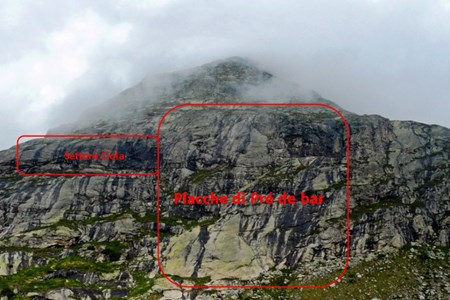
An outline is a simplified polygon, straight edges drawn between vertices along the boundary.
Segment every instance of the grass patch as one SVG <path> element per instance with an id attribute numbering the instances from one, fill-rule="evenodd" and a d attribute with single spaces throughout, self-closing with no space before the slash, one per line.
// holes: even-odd
<path id="1" fill-rule="evenodd" d="M 435 186 L 440 184 L 443 183 L 444 180 L 440 178 L 441 179 L 434 179 L 427 181 L 426 181 L 420 186 L 415 189 L 416 192 L 418 192 L 422 193 L 431 188 L 435 187 Z"/>
<path id="2" fill-rule="evenodd" d="M 56 229 L 59 227 L 65 227 L 69 228 L 73 230 L 77 230 L 78 227 L 76 223 L 80 221 L 76 221 L 64 219 L 61 219 L 56 222 L 52 224 L 43 226 L 39 226 L 34 228 L 29 229 L 23 232 L 30 232 L 45 229 Z"/>
<path id="3" fill-rule="evenodd" d="M 175 281 L 180 282 L 187 281 L 185 280 L 190 281 L 194 283 L 194 285 L 199 286 L 205 285 L 212 280 L 210 276 L 204 277 L 182 277 L 177 275 L 173 275 L 167 274 L 168 277 Z"/>
<path id="4" fill-rule="evenodd" d="M 332 191 L 341 189 L 347 186 L 345 181 L 339 181 L 341 182 L 337 182 L 330 185 L 324 189 L 322 190 L 317 190 L 320 191 L 323 193 L 329 192 Z"/>
<path id="5" fill-rule="evenodd" d="M 136 287 L 135 287 L 130 291 L 129 295 L 130 297 L 134 297 L 142 295 L 146 293 L 151 290 L 155 283 L 155 279 L 146 277 L 146 273 L 144 272 L 134 272 L 132 275 L 134 279 L 136 282 Z"/>
<path id="6" fill-rule="evenodd" d="M 7 253 L 16 252 L 22 252 L 33 253 L 34 257 L 48 258 L 52 258 L 56 257 L 59 252 L 61 252 L 62 248 L 33 248 L 27 247 L 7 246 L 3 246 L 1 247 L 0 248 L 0 253 L 2 253 L 9 252 Z"/>
<path id="7" fill-rule="evenodd" d="M 190 175 L 189 180 L 191 183 L 196 184 L 200 184 L 204 182 L 209 178 L 214 176 L 218 173 L 224 172 L 231 169 L 231 167 L 229 166 L 218 166 L 211 169 L 201 169 L 197 170 L 192 174 Z"/>
<path id="8" fill-rule="evenodd" d="M 101 224 L 110 222 L 114 222 L 119 220 L 124 219 L 127 217 L 127 213 L 125 212 L 123 213 L 116 213 L 105 216 L 100 216 L 92 217 L 82 221 L 73 221 L 75 222 L 79 222 L 84 225 L 92 225 L 96 223 L 100 223 Z"/>
<path id="9" fill-rule="evenodd" d="M 189 230 L 198 226 L 205 227 L 214 224 L 219 218 L 219 216 L 209 216 L 211 217 L 200 219 L 202 220 L 185 218 L 178 216 L 173 215 L 171 216 L 160 216 L 160 223 L 165 224 L 171 226 L 181 226 L 186 229 Z M 155 223 L 157 222 L 156 215 L 149 215 L 141 216 L 134 214 L 133 216 L 138 222 L 143 223 L 147 223 L 151 222 Z M 146 229 L 145 231 L 150 233 L 150 230 Z M 161 230 L 161 235 L 165 234 Z"/>
<path id="10" fill-rule="evenodd" d="M 401 198 L 395 197 L 386 197 L 378 200 L 377 202 L 355 206 L 351 211 L 351 218 L 353 219 L 359 217 L 364 214 L 371 214 L 380 209 L 388 209 L 396 207 L 407 207 L 412 209 L 425 207 L 425 203 L 421 201 L 416 200 L 415 202 L 411 203 L 403 203 Z"/>
<path id="11" fill-rule="evenodd" d="M 102 288 L 101 286 L 87 285 L 77 280 L 65 278 L 59 278 L 43 279 L 44 276 L 59 270 L 76 270 L 82 273 L 90 272 L 105 273 L 112 272 L 115 267 L 108 263 L 100 263 L 93 260 L 84 258 L 77 256 L 71 256 L 60 260 L 55 260 L 43 266 L 28 268 L 24 269 L 13 275 L 0 277 L 0 293 L 8 293 L 9 290 L 17 289 L 20 293 L 16 296 L 24 295 L 29 292 L 45 292 L 49 290 L 63 287 L 94 288 Z"/>
<path id="12" fill-rule="evenodd" d="M 0 175 L 0 177 L 2 180 L 17 181 L 18 181 L 24 178 L 23 176 L 16 173 L 8 175 Z"/>
<path id="13" fill-rule="evenodd" d="M 291 180 L 292 181 L 297 174 L 303 170 L 307 169 L 307 167 L 302 165 L 295 167 L 285 167 L 281 168 L 277 167 L 272 168 L 266 173 L 259 178 L 258 181 L 263 184 L 278 184 L 287 181 Z"/>
<path id="14" fill-rule="evenodd" d="M 81 225 L 92 225 L 97 223 L 101 224 L 111 222 L 117 221 L 121 219 L 125 219 L 130 212 L 124 212 L 122 213 L 116 213 L 105 216 L 97 216 L 93 217 L 83 220 L 75 220 L 61 219 L 54 223 L 49 225 L 41 226 L 26 230 L 25 232 L 30 232 L 43 229 L 56 229 L 59 227 L 65 227 L 69 228 L 73 230 L 77 230 Z"/>
<path id="15" fill-rule="evenodd" d="M 128 244 L 117 241 L 112 241 L 107 243 L 101 253 L 107 256 L 109 260 L 109 261 L 113 262 L 119 260 L 123 252 L 123 250 L 128 248 L 129 246 Z"/>

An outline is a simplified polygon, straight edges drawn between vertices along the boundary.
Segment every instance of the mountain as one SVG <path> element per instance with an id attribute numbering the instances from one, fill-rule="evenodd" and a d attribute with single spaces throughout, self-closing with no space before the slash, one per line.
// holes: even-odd
<path id="1" fill-rule="evenodd" d="M 88 113 L 79 122 L 50 130 L 51 134 L 100 134 L 101 139 L 59 138 L 36 139 L 20 143 L 20 171 L 27 173 L 107 173 L 136 174 L 132 176 L 59 176 L 27 177 L 16 173 L 16 147 L 0 152 L 0 291 L 4 299 L 112 299 L 116 298 L 157 299 L 318 299 L 367 298 L 445 299 L 449 296 L 450 184 L 450 129 L 408 121 L 391 121 L 380 116 L 353 114 L 312 92 L 282 80 L 245 59 L 234 57 L 180 72 L 151 76 Z M 69 163 L 63 157 L 67 151 L 87 151 L 103 149 L 128 152 L 134 158 L 123 161 L 82 160 Z M 284 286 L 325 285 L 333 281 L 346 269 L 344 277 L 326 289 L 181 289 L 165 279 L 158 265 L 159 255 L 164 273 L 178 284 L 190 286 Z M 349 123 L 350 138 L 350 264 L 347 269 L 346 174 L 347 170 L 346 127 L 343 118 Z M 196 196 L 221 195 L 230 200 L 225 204 L 184 204 L 181 197 L 175 202 L 176 193 Z M 251 202 L 251 193 L 274 196 L 274 204 Z M 114 134 L 153 134 L 160 139 L 114 138 Z M 154 171 L 157 165 L 158 140 L 160 144 L 160 178 L 140 175 Z M 283 193 L 296 197 L 297 203 L 281 204 L 276 201 Z M 237 205 L 229 202 L 238 192 L 247 194 L 246 203 Z M 237 106 L 253 103 L 289 103 L 293 106 Z M 309 198 L 322 196 L 321 204 L 301 203 L 302 195 Z M 158 247 L 157 186 L 160 182 L 160 218 Z M 315 106 L 294 106 L 300 103 L 319 103 Z M 330 106 L 342 112 L 341 118 Z"/>

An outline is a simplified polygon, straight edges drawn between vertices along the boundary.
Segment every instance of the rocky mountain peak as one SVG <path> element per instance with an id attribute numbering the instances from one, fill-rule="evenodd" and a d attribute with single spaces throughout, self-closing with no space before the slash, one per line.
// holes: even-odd
<path id="1" fill-rule="evenodd" d="M 259 68 L 254 62 L 240 57 L 232 57 L 225 59 L 212 62 L 204 65 L 198 68 L 200 75 L 207 76 L 212 78 L 217 81 L 226 82 L 233 82 L 239 84 L 256 84 L 264 82 L 272 78 L 272 74 Z"/>
<path id="2" fill-rule="evenodd" d="M 274 79 L 274 75 L 257 67 L 255 63 L 240 57 L 230 57 L 230 58 L 216 61 L 191 69 L 173 74 L 173 80 L 171 87 L 173 91 L 174 97 L 186 100 L 193 100 L 205 102 L 215 102 L 236 100 L 244 97 L 245 92 L 256 86 L 262 86 L 268 84 Z"/>

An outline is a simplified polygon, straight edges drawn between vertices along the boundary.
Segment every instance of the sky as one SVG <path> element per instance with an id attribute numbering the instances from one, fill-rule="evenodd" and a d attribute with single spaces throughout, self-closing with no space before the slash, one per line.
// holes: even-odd
<path id="1" fill-rule="evenodd" d="M 305 88 L 312 89 L 346 109 L 361 114 L 378 114 L 392 119 L 411 120 L 450 127 L 450 0 L 326 0 L 304 1 L 228 0 L 222 1 L 200 0 L 157 0 L 141 1 L 83 0 L 49 1 L 1 0 L 0 5 L 0 145 L 0 150 L 12 147 L 19 135 L 46 133 L 48 129 L 75 120 L 85 111 L 138 82 L 148 74 L 176 71 L 232 56 L 243 56 L 255 61 L 263 68 L 284 79 L 298 83 Z"/>

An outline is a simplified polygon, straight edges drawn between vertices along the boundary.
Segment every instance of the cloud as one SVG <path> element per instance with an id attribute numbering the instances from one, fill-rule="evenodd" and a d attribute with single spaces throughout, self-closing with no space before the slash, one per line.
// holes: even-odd
<path id="1" fill-rule="evenodd" d="M 172 71 L 191 67 L 228 56 L 245 56 L 259 62 L 261 66 L 286 79 L 299 83 L 302 87 L 311 88 L 345 108 L 360 113 L 377 113 L 396 119 L 408 119 L 450 126 L 448 92 L 450 80 L 450 1 L 389 0 L 311 1 L 282 0 L 278 1 L 237 1 L 176 0 L 158 1 L 71 1 L 32 2 L 26 5 L 19 1 L 3 1 L 0 5 L 0 36 L 7 46 L 0 49 L 0 100 L 3 106 L 0 111 L 1 135 L 0 148 L 11 146 L 18 135 L 25 133 L 44 133 L 49 128 L 75 118 L 91 105 L 111 97 L 139 81 L 148 74 Z"/>
<path id="2" fill-rule="evenodd" d="M 8 127 L 2 127 L 2 137 L 9 136 L 6 140 L 2 139 L 1 146 L 12 146 L 10 134 L 14 134 L 17 136 L 23 133 L 34 133 L 45 132 L 48 125 L 48 113 L 56 106 L 61 105 L 70 94 L 74 82 L 79 81 L 88 74 L 92 63 L 91 58 L 108 49 L 124 43 L 132 26 L 125 23 L 109 24 L 96 13 L 90 10 L 75 15 L 67 19 L 61 29 L 56 29 L 43 37 L 40 47 L 32 48 L 21 56 L 2 64 L 0 71 L 0 97 L 3 104 L 0 114 L 0 118 L 9 122 Z M 14 20 L 9 20 L 8 25 L 14 25 Z M 27 132 L 19 132 L 25 128 Z"/>

